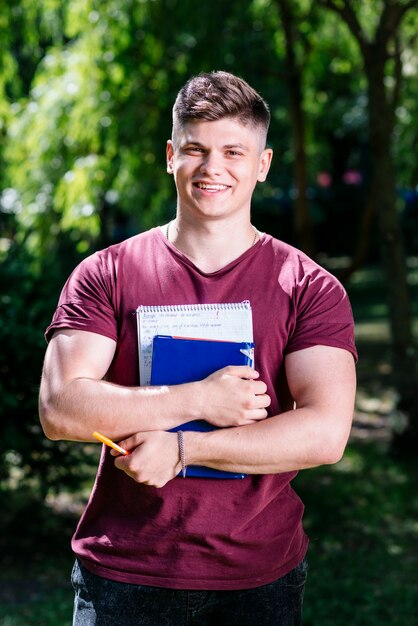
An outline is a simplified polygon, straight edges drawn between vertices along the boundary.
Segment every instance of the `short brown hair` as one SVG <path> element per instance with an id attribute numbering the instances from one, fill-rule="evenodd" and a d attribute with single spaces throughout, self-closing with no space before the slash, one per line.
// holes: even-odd
<path id="1" fill-rule="evenodd" d="M 267 135 L 270 119 L 269 107 L 260 95 L 244 80 L 234 75 L 224 71 L 215 71 L 208 73 L 203 73 L 189 79 L 178 93 L 173 109 L 173 141 L 175 141 L 175 136 L 187 122 L 198 120 L 215 121 L 227 117 L 236 119 L 244 125 L 250 124 L 261 129 Z"/>

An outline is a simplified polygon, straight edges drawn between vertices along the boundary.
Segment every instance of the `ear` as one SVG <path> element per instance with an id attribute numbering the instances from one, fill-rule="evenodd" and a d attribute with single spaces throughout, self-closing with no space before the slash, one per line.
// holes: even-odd
<path id="1" fill-rule="evenodd" d="M 171 140 L 167 140 L 166 153 L 166 161 L 167 173 L 172 174 L 173 174 L 173 167 L 174 149 L 173 144 Z"/>
<path id="2" fill-rule="evenodd" d="M 257 180 L 259 182 L 263 182 L 266 180 L 268 172 L 269 171 L 273 154 L 273 150 L 269 148 L 265 148 L 261 153 L 259 163 L 259 170 Z"/>

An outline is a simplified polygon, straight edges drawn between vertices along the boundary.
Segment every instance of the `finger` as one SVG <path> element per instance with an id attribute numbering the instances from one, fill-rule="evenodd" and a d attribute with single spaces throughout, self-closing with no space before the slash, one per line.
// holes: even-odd
<path id="1" fill-rule="evenodd" d="M 119 458 L 124 458 L 126 459 L 132 455 L 135 450 L 142 442 L 137 437 L 133 438 L 131 438 L 122 441 L 119 445 L 129 452 L 126 456 L 113 449 L 109 450 L 112 457 Z"/>
<path id="2" fill-rule="evenodd" d="M 131 444 L 127 445 L 125 441 L 118 443 L 119 446 L 127 452 L 127 454 L 124 454 L 117 450 L 113 448 L 110 449 L 110 452 L 111 456 L 116 457 L 122 456 L 123 457 L 130 455 L 135 446 Z"/>
<path id="3" fill-rule="evenodd" d="M 131 452 L 131 451 L 145 441 L 145 433 L 141 433 L 139 432 L 119 442 L 119 445 L 123 448 Z"/>
<path id="4" fill-rule="evenodd" d="M 257 395 L 265 395 L 267 390 L 267 385 L 262 381 L 257 381 L 251 380 L 250 382 L 251 386 L 250 388 L 251 392 Z"/>
<path id="5" fill-rule="evenodd" d="M 130 461 L 129 457 L 122 455 L 118 455 L 120 456 L 116 456 L 114 463 L 115 467 L 124 471 L 126 471 L 127 468 L 130 463 Z"/>
<path id="6" fill-rule="evenodd" d="M 231 365 L 223 368 L 222 372 L 228 375 L 234 376 L 245 379 L 252 380 L 259 378 L 259 373 L 250 366 L 237 366 Z"/>
<path id="7" fill-rule="evenodd" d="M 263 394 L 261 395 L 257 395 L 257 407 L 260 408 L 266 408 L 270 406 L 271 404 L 271 399 L 269 395 L 267 394 Z"/>
<path id="8" fill-rule="evenodd" d="M 266 392 L 266 387 L 263 383 L 259 384 L 251 381 L 247 383 L 246 392 L 245 396 L 247 404 L 249 404 L 249 408 L 257 408 L 269 406 L 271 402 L 271 398 Z"/>
<path id="9" fill-rule="evenodd" d="M 247 423 L 250 424 L 256 422 L 261 421 L 267 418 L 268 416 L 266 409 L 252 409 L 247 412 Z"/>
<path id="10" fill-rule="evenodd" d="M 248 402 L 247 406 L 248 410 L 264 410 L 269 407 L 271 403 L 271 398 L 267 395 L 256 395 L 252 397 L 252 399 Z"/>

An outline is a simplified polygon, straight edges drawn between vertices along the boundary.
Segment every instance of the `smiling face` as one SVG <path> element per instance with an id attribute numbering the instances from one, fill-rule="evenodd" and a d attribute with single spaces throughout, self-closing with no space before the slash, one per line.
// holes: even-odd
<path id="1" fill-rule="evenodd" d="M 262 130 L 249 124 L 245 126 L 233 118 L 223 118 L 215 121 L 196 120 L 186 123 L 180 132 L 176 134 L 175 144 L 170 140 L 167 145 L 167 171 L 174 176 L 178 198 L 178 212 L 184 216 L 209 219 L 218 219 L 239 214 L 246 218 L 250 217 L 251 199 L 256 183 L 265 181 L 270 166 L 272 151 L 264 148 L 265 137 Z"/>

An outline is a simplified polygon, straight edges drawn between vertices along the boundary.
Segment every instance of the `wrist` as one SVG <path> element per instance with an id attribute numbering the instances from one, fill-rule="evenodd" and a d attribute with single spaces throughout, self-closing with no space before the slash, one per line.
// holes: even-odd
<path id="1" fill-rule="evenodd" d="M 204 385 L 203 381 L 198 381 L 187 384 L 187 396 L 185 405 L 187 406 L 187 419 L 192 420 L 205 419 L 205 402 Z"/>
<path id="2" fill-rule="evenodd" d="M 194 431 L 183 431 L 183 437 L 185 460 L 187 465 L 204 465 L 205 458 L 203 453 L 205 444 L 210 433 Z"/>

